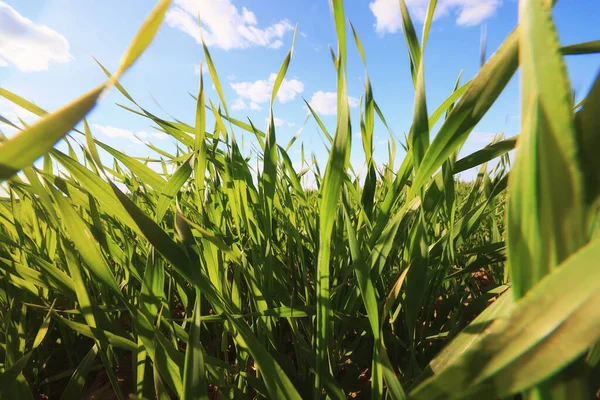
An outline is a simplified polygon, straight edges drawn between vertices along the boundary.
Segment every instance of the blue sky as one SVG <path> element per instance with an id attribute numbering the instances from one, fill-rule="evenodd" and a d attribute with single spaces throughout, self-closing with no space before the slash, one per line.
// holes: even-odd
<path id="1" fill-rule="evenodd" d="M 200 11 L 206 40 L 217 68 L 231 114 L 240 119 L 250 118 L 259 127 L 265 128 L 272 77 L 278 70 L 291 44 L 294 25 L 299 24 L 293 60 L 273 110 L 280 124 L 276 127 L 278 141 L 285 144 L 302 126 L 307 113 L 302 97 L 311 103 L 332 131 L 335 123 L 335 74 L 328 48 L 337 44 L 328 0 L 175 0 L 152 46 L 120 81 L 140 104 L 161 116 L 178 118 L 192 124 L 195 103 L 188 94 L 197 91 L 198 63 L 204 59 L 194 16 Z M 105 77 L 92 56 L 114 71 L 129 42 L 156 2 L 148 0 L 104 1 L 42 0 L 0 0 L 0 86 L 27 98 L 52 111 L 103 81 Z M 487 56 L 496 50 L 504 38 L 516 25 L 518 18 L 517 2 L 513 0 L 439 0 L 424 59 L 428 108 L 431 113 L 450 93 L 460 70 L 466 83 L 479 69 L 480 37 L 482 26 L 487 31 Z M 401 139 L 409 129 L 413 107 L 413 91 L 397 0 L 346 0 L 346 16 L 354 25 L 364 45 L 375 97 L 396 137 Z M 133 133 L 166 149 L 173 149 L 173 142 L 159 133 L 144 119 L 119 108 L 115 103 L 127 104 L 127 100 L 114 89 L 89 116 L 93 132 L 98 138 L 133 156 L 148 156 L 152 152 L 134 137 Z M 471 136 L 464 150 L 466 154 L 482 147 L 499 131 L 511 136 L 519 133 L 520 119 L 519 84 L 517 75 Z M 600 4 L 597 0 L 559 1 L 553 13 L 563 45 L 599 39 L 598 20 Z M 568 71 L 578 99 L 585 95 L 599 69 L 600 55 L 572 57 L 568 58 Z M 326 159 L 323 137 L 313 120 L 309 120 L 289 155 L 298 163 L 302 142 L 307 154 L 314 153 L 323 169 Z M 356 105 L 363 92 L 364 70 L 353 41 L 349 41 L 348 85 L 351 105 Z M 378 123 L 375 134 L 375 156 L 381 162 L 387 160 L 387 131 Z M 407 0 L 416 28 L 420 33 L 427 0 Z M 33 118 L 0 99 L 0 115 L 14 120 L 17 115 L 29 122 Z M 351 160 L 358 169 L 364 158 L 359 137 L 354 137 Z M 358 132 L 359 107 L 352 107 L 353 131 Z M 235 130 L 239 142 L 244 136 L 246 147 L 252 143 L 251 135 Z M 208 82 L 207 93 L 216 104 L 219 98 Z M 13 132 L 0 124 L 0 129 L 9 135 Z M 398 158 L 403 156 L 398 145 Z"/>

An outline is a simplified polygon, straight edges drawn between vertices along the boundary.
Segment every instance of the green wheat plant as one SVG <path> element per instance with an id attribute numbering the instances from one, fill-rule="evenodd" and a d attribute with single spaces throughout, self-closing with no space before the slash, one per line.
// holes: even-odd
<path id="1" fill-rule="evenodd" d="M 275 79 L 266 130 L 231 116 L 209 49 L 203 45 L 205 64 L 219 99 L 207 99 L 202 72 L 195 94 L 195 119 L 184 123 L 155 115 L 134 100 L 118 80 L 150 44 L 171 2 L 162 0 L 145 21 L 113 74 L 99 63 L 107 82 L 52 113 L 1 87 L 0 96 L 40 117 L 30 126 L 0 117 L 19 132 L 0 142 L 0 175 L 6 195 L 0 199 L 0 399 L 60 398 L 181 399 L 249 398 L 292 399 L 324 398 L 423 399 L 471 398 L 584 399 L 594 394 L 600 372 L 600 247 L 598 214 L 600 126 L 600 74 L 582 103 L 574 104 L 563 57 L 600 52 L 600 41 L 561 46 L 553 22 L 550 0 L 520 0 L 519 24 L 468 83 L 457 79 L 452 93 L 433 111 L 426 107 L 424 54 L 437 1 L 430 1 L 420 38 L 417 34 L 404 0 L 399 1 L 414 90 L 414 111 L 403 159 L 396 163 L 396 142 L 391 134 L 386 162 L 374 159 L 375 122 L 388 126 L 375 98 L 367 70 L 367 53 L 355 28 L 346 21 L 342 0 L 331 1 L 338 44 L 332 56 L 337 78 L 337 120 L 331 133 L 307 102 L 310 116 L 318 124 L 329 152 L 326 165 L 303 155 L 300 168 L 295 168 L 288 153 L 297 143 L 278 141 L 272 105 L 293 57 L 293 41 Z M 96 139 L 85 118 L 106 90 L 119 90 L 127 103 L 121 106 L 177 141 L 175 154 L 147 143 L 156 158 L 134 158 Z M 519 68 L 521 75 L 522 130 L 516 138 L 496 137 L 488 146 L 461 158 L 462 146 Z M 347 48 L 357 47 L 366 73 L 359 118 L 366 173 L 362 180 L 349 162 L 353 136 L 346 81 Z M 259 145 L 249 156 L 237 142 L 242 134 L 254 137 Z M 456 174 L 478 167 L 477 179 L 465 184 Z M 315 176 L 313 186 L 304 183 L 308 174 Z M 54 148 L 61 139 L 69 151 Z"/>

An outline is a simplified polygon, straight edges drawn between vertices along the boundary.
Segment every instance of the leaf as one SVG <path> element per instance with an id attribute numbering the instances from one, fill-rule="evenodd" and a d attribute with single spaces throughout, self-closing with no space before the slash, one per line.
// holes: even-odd
<path id="1" fill-rule="evenodd" d="M 427 289 L 428 283 L 427 278 L 429 255 L 426 233 L 425 220 L 422 209 L 411 233 L 410 252 L 410 266 L 406 278 L 407 283 L 405 297 L 403 305 L 408 333 L 408 339 L 410 343 L 414 343 L 418 340 L 417 325 L 417 318 L 423 304 L 423 297 Z"/>
<path id="2" fill-rule="evenodd" d="M 428 6 L 425 19 L 425 22 L 423 26 L 422 41 L 421 39 L 422 45 L 422 53 L 424 53 L 432 21 L 435 13 L 435 9 L 437 4 L 437 0 L 430 0 Z"/>
<path id="3" fill-rule="evenodd" d="M 62 394 L 61 400 L 72 400 L 79 399 L 87 377 L 92 368 L 98 353 L 98 347 L 95 343 L 83 359 L 71 377 Z"/>
<path id="4" fill-rule="evenodd" d="M 345 73 L 345 22 L 343 6 L 341 0 L 333 0 L 333 7 L 340 50 L 340 58 L 341 62 L 337 69 L 338 85 L 337 107 L 338 113 L 336 131 L 325 173 L 321 194 L 322 198 L 319 207 L 320 218 L 319 223 L 319 250 L 317 268 L 317 279 L 316 354 L 314 398 L 321 397 L 322 377 L 327 369 L 330 334 L 329 320 L 330 300 L 330 277 L 331 239 L 337 207 L 350 154 L 351 142 L 351 133 L 350 118 Z"/>
<path id="5" fill-rule="evenodd" d="M 161 312 L 162 304 L 166 302 L 164 291 L 165 283 L 165 271 L 162 259 L 156 256 L 152 247 L 147 251 L 146 267 L 144 273 L 142 287 L 140 294 L 140 308 L 146 315 L 149 320 L 153 320 Z"/>
<path id="6" fill-rule="evenodd" d="M 597 134 L 600 132 L 600 119 L 597 111 L 600 107 L 600 72 L 596 77 L 595 81 L 586 99 L 587 99 L 581 110 L 576 115 L 576 124 L 578 128 L 579 139 L 579 143 L 582 153 L 582 165 L 586 180 L 586 199 L 588 203 L 593 203 L 597 198 L 600 193 L 600 175 L 594 172 L 600 170 L 600 159 L 596 154 L 596 150 L 600 144 L 600 135 Z"/>
<path id="7" fill-rule="evenodd" d="M 520 298 L 540 279 L 584 244 L 584 196 L 583 179 L 579 165 L 579 151 L 570 102 L 570 90 L 565 67 L 561 56 L 555 30 L 550 18 L 550 10 L 544 7 L 541 0 L 531 0 L 520 5 L 521 30 L 520 43 L 520 57 L 522 65 L 522 78 L 523 120 L 516 158 L 509 184 L 511 188 L 507 211 L 508 228 L 507 233 L 508 262 L 511 272 L 515 298 Z M 563 189 L 557 191 L 557 185 Z"/>
<path id="8" fill-rule="evenodd" d="M 225 99 L 217 72 L 213 62 L 209 51 L 202 37 L 202 44 L 205 57 L 208 67 L 210 75 L 216 90 L 218 94 L 220 99 L 226 115 L 229 116 L 228 110 L 227 108 Z M 213 112 L 216 112 L 214 105 L 212 108 Z M 203 32 L 203 30 L 200 31 Z M 225 134 L 225 132 L 222 133 Z"/>
<path id="9" fill-rule="evenodd" d="M 83 277 L 79 263 L 72 245 L 65 240 L 63 246 L 69 271 L 75 283 L 75 288 L 79 305 L 82 314 L 89 327 L 93 329 L 94 339 L 99 349 L 101 359 L 106 371 L 110 383 L 116 395 L 119 400 L 124 400 L 124 397 L 118 384 L 117 379 L 108 355 L 109 349 L 109 341 L 103 330 L 98 329 L 98 323 L 95 311 L 95 304 L 88 292 L 86 283 Z M 76 242 L 79 249 L 87 263 L 92 263 L 91 268 L 93 270 L 98 267 L 98 260 L 93 260 L 93 251 L 91 251 L 95 243 L 84 239 L 83 242 L 88 242 L 90 248 L 80 248 L 82 240 Z M 118 287 L 109 285 L 107 286 L 118 294 L 119 292 Z M 73 227 L 77 228 L 77 222 L 73 220 L 74 224 Z M 78 218 L 74 212 L 71 217 Z M 78 233 L 77 230 L 73 230 Z"/>
<path id="10" fill-rule="evenodd" d="M 377 399 L 383 398 L 383 382 L 381 354 L 380 351 L 380 333 L 379 314 L 377 300 L 373 283 L 370 278 L 370 270 L 361 254 L 361 249 L 356 237 L 356 233 L 353 226 L 347 209 L 344 208 L 345 219 L 349 245 L 351 252 L 354 270 L 360 290 L 361 295 L 369 321 L 374 339 L 374 343 L 373 358 L 371 376 L 371 394 L 372 398 Z"/>
<path id="11" fill-rule="evenodd" d="M 477 345 L 478 341 L 486 334 L 486 330 L 494 320 L 507 317 L 514 308 L 514 299 L 510 289 L 507 289 L 489 306 L 470 323 L 461 333 L 442 349 L 442 350 L 429 364 L 423 374 L 419 379 L 419 382 L 425 379 L 440 373 L 450 364 L 459 359 L 461 355 Z"/>
<path id="12" fill-rule="evenodd" d="M 165 186 L 165 180 L 157 173 L 146 165 L 135 159 L 99 141 L 94 142 L 116 159 L 122 162 L 131 172 L 139 177 L 141 182 L 150 186 L 157 192 L 161 192 Z"/>
<path id="13" fill-rule="evenodd" d="M 594 40 L 596 41 L 591 41 L 562 47 L 561 50 L 562 54 L 567 55 L 591 54 L 596 53 L 600 53 L 600 40 Z"/>
<path id="14" fill-rule="evenodd" d="M 466 83 L 459 87 L 455 87 L 451 95 L 446 98 L 431 115 L 428 121 L 430 129 L 437 123 L 444 113 L 450 113 L 453 107 L 455 102 L 467 91 L 471 82 L 470 81 Z M 460 75 L 459 73 L 459 79 L 462 74 L 462 70 Z M 457 85 L 459 83 L 457 79 Z"/>
<path id="15" fill-rule="evenodd" d="M 172 175 L 160 193 L 156 210 L 156 222 L 161 222 L 170 204 L 180 190 L 187 181 L 192 172 L 191 162 L 193 157 L 191 155 Z"/>
<path id="16" fill-rule="evenodd" d="M 80 164 L 56 149 L 51 152 L 52 157 L 56 159 L 69 173 L 73 177 L 77 179 L 96 200 L 98 200 L 107 212 L 116 217 L 127 226 L 139 233 L 140 232 L 133 220 L 122 206 L 113 192 L 109 184 Z"/>
<path id="17" fill-rule="evenodd" d="M 196 105 L 195 125 L 194 130 L 195 137 L 194 150 L 196 154 L 194 170 L 195 175 L 196 187 L 200 194 L 203 195 L 205 176 L 206 168 L 207 148 L 205 139 L 206 135 L 206 116 L 205 107 L 204 88 L 202 72 L 202 63 L 199 64 L 200 76 L 197 100 Z"/>
<path id="18" fill-rule="evenodd" d="M 520 32 L 519 43 L 519 55 L 522 67 L 522 106 L 523 124 L 519 140 L 516 161 L 511 173 L 510 190 L 507 212 L 507 259 L 516 299 L 522 297 L 544 276 L 549 273 L 585 243 L 585 188 L 580 166 L 580 154 L 573 116 L 571 93 L 568 77 L 549 6 L 541 0 L 524 0 L 519 5 Z M 586 377 L 581 373 L 574 377 L 566 371 L 534 388 L 532 396 L 552 391 L 575 392 L 588 386 Z M 556 190 L 557 184 L 562 190 Z"/>
<path id="19" fill-rule="evenodd" d="M 2 96 L 13 103 L 35 115 L 36 115 L 41 117 L 49 113 L 43 109 L 31 102 L 3 88 L 0 88 L 0 96 Z"/>
<path id="20" fill-rule="evenodd" d="M 495 158 L 502 156 L 515 148 L 518 140 L 517 135 L 489 145 L 460 159 L 454 163 L 453 174 L 456 174 L 487 162 Z"/>
<path id="21" fill-rule="evenodd" d="M 293 53 L 295 40 L 296 38 L 297 26 L 294 31 L 291 47 L 282 64 L 273 84 L 273 87 L 271 95 L 271 107 L 272 109 L 277 94 L 280 87 L 283 81 L 291 60 Z"/>
<path id="22" fill-rule="evenodd" d="M 600 292 L 597 284 L 600 274 L 596 261 L 600 255 L 600 241 L 596 240 L 583 248 L 565 261 L 561 266 L 545 277 L 511 308 L 509 303 L 503 303 L 503 308 L 494 308 L 500 314 L 481 316 L 482 322 L 493 320 L 490 324 L 474 324 L 478 336 L 473 337 L 467 329 L 465 339 L 470 336 L 460 347 L 452 347 L 454 357 L 448 352 L 451 357 L 434 375 L 417 386 L 410 394 L 413 399 L 450 398 L 503 398 L 532 387 L 563 369 L 595 343 L 600 335 Z M 561 296 L 550 296 L 547 294 L 561 292 Z M 570 287 L 568 291 L 561 290 L 566 286 Z M 467 350 L 461 354 L 461 348 Z"/>
<path id="23" fill-rule="evenodd" d="M 112 79 L 115 83 L 125 71 L 131 67 L 134 63 L 148 47 L 154 38 L 158 30 L 171 3 L 171 0 L 161 0 L 154 8 L 148 17 L 147 17 L 135 36 L 126 52 L 122 58 L 117 70 Z"/>
<path id="24" fill-rule="evenodd" d="M 0 145 L 0 181 L 6 180 L 50 150 L 53 146 L 69 132 L 87 115 L 96 104 L 99 97 L 104 89 L 113 82 L 109 81 L 93 89 L 67 105 L 45 116 L 33 125 L 21 131 L 9 140 Z M 162 0 L 145 22 L 132 42 L 122 61 L 117 73 L 113 76 L 112 80 L 117 81 L 121 74 L 127 70 L 143 52 L 152 40 L 162 21 L 171 0 Z M 42 113 L 42 109 L 29 107 L 33 112 Z M 12 95 L 12 100 L 16 100 L 22 104 L 26 104 L 20 99 Z"/>
<path id="25" fill-rule="evenodd" d="M 321 120 L 316 113 L 310 104 L 304 99 L 303 99 L 307 107 L 321 129 L 325 135 L 327 139 L 330 144 L 333 144 L 333 139 L 329 133 L 328 132 Z"/>
<path id="26" fill-rule="evenodd" d="M 204 361 L 204 350 L 200 341 L 201 321 L 201 302 L 200 291 L 196 291 L 196 299 L 192 314 L 193 315 L 190 330 L 190 334 L 185 355 L 185 361 L 183 373 L 183 388 L 184 394 L 183 399 L 209 399 L 206 390 L 208 385 L 206 381 Z"/>
<path id="27" fill-rule="evenodd" d="M 51 306 L 38 331 L 36 334 L 31 350 L 13 363 L 0 374 L 0 395 L 2 395 L 3 390 L 10 388 L 27 365 L 33 352 L 41 343 L 44 339 L 49 329 L 51 319 L 50 317 L 53 311 L 55 300 Z"/>
<path id="28" fill-rule="evenodd" d="M 414 168 L 417 170 L 429 145 L 429 128 L 427 116 L 427 111 L 425 94 L 424 73 L 424 62 L 420 62 L 418 68 L 414 108 L 413 121 L 409 135 L 408 140 L 409 145 L 413 153 L 413 160 Z"/>
<path id="29" fill-rule="evenodd" d="M 439 130 L 428 149 L 416 174 L 411 190 L 411 194 L 416 194 L 431 176 L 456 149 L 461 147 L 471 131 L 482 118 L 498 97 L 516 71 L 518 64 L 518 31 L 513 31 L 507 38 L 498 50 L 481 69 L 478 74 L 469 84 L 467 89 Z"/>
<path id="30" fill-rule="evenodd" d="M 65 135 L 74 128 L 77 123 L 94 107 L 100 95 L 104 89 L 104 85 L 100 85 L 69 104 L 50 114 L 29 127 L 19 132 L 14 136 L 0 145 L 0 181 L 6 180 L 22 169 L 30 165 L 42 155 L 47 152 Z"/>
<path id="31" fill-rule="evenodd" d="M 112 290 L 116 292 L 120 291 L 116 282 L 115 278 L 107 264 L 102 253 L 89 228 L 68 202 L 52 185 L 48 183 L 49 190 L 65 225 L 71 239 L 77 248 L 82 257 L 90 269 L 98 279 Z M 76 292 L 78 286 L 83 283 L 75 278 Z"/>
<path id="32" fill-rule="evenodd" d="M 417 76 L 415 74 L 416 69 L 418 71 L 421 60 L 421 48 L 406 4 L 406 0 L 401 0 L 399 1 L 402 20 L 402 27 L 409 54 L 409 60 L 411 64 L 411 71 L 413 74 L 413 81 L 416 87 Z"/>
<path id="33" fill-rule="evenodd" d="M 126 196 L 111 182 L 109 182 L 116 196 L 128 212 L 142 233 L 157 250 L 169 261 L 180 275 L 201 290 L 216 308 L 222 308 L 229 316 L 234 314 L 230 308 L 229 304 L 225 302 L 213 285 L 204 275 L 193 273 L 190 266 L 190 261 L 185 252 L 151 219 L 147 216 Z M 270 395 L 274 398 L 280 398 L 299 399 L 300 397 L 292 384 L 281 368 L 260 342 L 256 338 L 245 323 L 240 322 L 232 317 L 228 317 L 237 332 L 234 338 L 239 345 L 250 353 L 265 373 L 265 383 Z M 151 358 L 155 358 L 148 347 L 152 340 L 149 334 L 152 328 L 145 326 L 147 332 L 144 341 L 145 345 Z M 171 385 L 178 389 L 176 380 L 171 379 Z M 173 375 L 162 374 L 164 377 Z"/>

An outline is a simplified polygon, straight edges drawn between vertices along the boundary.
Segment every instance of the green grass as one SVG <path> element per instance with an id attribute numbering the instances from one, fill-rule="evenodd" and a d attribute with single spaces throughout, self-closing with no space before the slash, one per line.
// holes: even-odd
<path id="1" fill-rule="evenodd" d="M 600 286 L 598 222 L 598 168 L 600 76 L 582 104 L 574 105 L 563 56 L 600 52 L 600 41 L 560 47 L 547 0 L 522 0 L 519 4 L 519 25 L 469 83 L 457 79 L 453 93 L 433 111 L 427 109 L 423 55 L 436 2 L 431 1 L 421 39 L 417 36 L 403 0 L 399 1 L 415 92 L 413 122 L 405 146 L 406 156 L 395 171 L 396 142 L 390 141 L 388 161 L 378 164 L 372 155 L 375 119 L 385 123 L 367 73 L 360 111 L 360 128 L 367 173 L 362 182 L 349 165 L 352 134 L 346 88 L 347 47 L 356 44 L 366 69 L 367 55 L 354 28 L 346 23 L 342 0 L 332 1 L 338 45 L 332 56 L 337 73 L 338 111 L 335 132 L 328 132 L 310 107 L 330 152 L 326 166 L 303 157 L 301 169 L 295 170 L 287 152 L 296 144 L 277 142 L 272 105 L 293 56 L 293 43 L 275 80 L 267 132 L 230 116 L 208 48 L 204 47 L 207 67 L 220 99 L 218 104 L 206 98 L 201 74 L 196 99 L 196 117 L 191 125 L 155 116 L 134 100 L 117 80 L 152 41 L 170 1 L 161 1 L 137 34 L 115 75 L 103 68 L 108 81 L 52 114 L 0 87 L 0 95 L 41 117 L 37 123 L 24 127 L 8 119 L 21 132 L 0 144 L 0 175 L 8 196 L 0 200 L 0 395 L 1 399 L 106 397 L 113 398 L 321 398 L 343 399 L 351 395 L 377 399 L 510 398 L 520 393 L 530 399 L 589 398 L 596 389 L 593 377 L 600 373 Z M 114 86 L 131 103 L 126 107 L 178 141 L 175 155 L 149 145 L 158 155 L 156 160 L 133 158 L 97 140 L 84 119 L 102 93 Z M 522 79 L 522 131 L 517 140 L 498 138 L 482 149 L 459 159 L 462 145 L 520 67 Z M 243 132 L 254 136 L 262 148 L 250 157 L 245 156 L 236 140 Z M 461 182 L 456 175 L 474 166 L 480 169 L 474 182 Z M 69 143 L 67 155 L 52 147 L 61 139 Z M 316 186 L 308 188 L 301 181 L 312 170 Z M 207 114 L 215 118 L 214 128 L 207 130 Z M 163 172 L 158 174 L 148 163 L 159 163 Z M 439 120 L 442 126 L 434 136 L 430 130 Z M 507 154 L 517 148 L 513 166 Z"/>

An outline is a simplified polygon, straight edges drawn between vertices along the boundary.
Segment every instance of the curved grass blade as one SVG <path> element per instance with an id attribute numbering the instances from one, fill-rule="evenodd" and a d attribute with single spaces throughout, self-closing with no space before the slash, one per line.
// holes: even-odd
<path id="1" fill-rule="evenodd" d="M 196 298 L 194 307 L 192 313 L 192 320 L 190 329 L 190 333 L 185 355 L 185 360 L 183 372 L 183 399 L 208 399 L 207 390 L 207 384 L 205 375 L 204 356 L 204 350 L 200 341 L 201 319 L 201 302 L 200 291 L 196 291 Z"/>
<path id="2" fill-rule="evenodd" d="M 511 172 L 510 193 L 507 214 L 508 221 L 507 240 L 508 258 L 515 295 L 517 299 L 524 295 L 534 284 L 584 243 L 584 196 L 583 179 L 579 166 L 579 151 L 570 101 L 570 91 L 565 68 L 550 15 L 550 11 L 543 6 L 541 0 L 531 0 L 520 4 L 521 26 L 520 46 L 523 75 L 523 125 L 519 139 L 516 162 Z M 563 189 L 556 191 L 557 184 Z"/>
<path id="3" fill-rule="evenodd" d="M 156 222 L 161 222 L 170 204 L 184 184 L 185 184 L 193 172 L 191 164 L 193 156 L 190 156 L 173 174 L 160 193 L 156 210 Z"/>
<path id="4" fill-rule="evenodd" d="M 138 59 L 151 43 L 161 25 L 165 15 L 171 3 L 171 0 L 160 0 L 146 19 L 140 28 L 123 57 L 117 71 L 113 76 L 112 81 L 116 82 L 124 72 L 132 66 L 134 62 Z"/>
<path id="5" fill-rule="evenodd" d="M 117 198 L 112 191 L 110 185 L 95 174 L 80 164 L 63 153 L 55 149 L 51 151 L 51 156 L 57 160 L 71 175 L 72 177 L 76 178 L 89 193 L 103 205 L 104 209 L 112 215 L 116 217 L 129 227 L 139 233 L 141 233 L 135 224 L 133 220 L 119 202 Z"/>
<path id="6" fill-rule="evenodd" d="M 327 139 L 330 144 L 333 144 L 333 139 L 325 127 L 323 123 L 314 110 L 310 104 L 305 100 L 307 99 L 303 99 L 307 107 L 315 120 L 325 135 Z"/>
<path id="7" fill-rule="evenodd" d="M 206 140 L 206 116 L 204 92 L 204 86 L 202 72 L 202 63 L 199 64 L 200 76 L 198 92 L 196 104 L 196 110 L 194 132 L 195 135 L 194 150 L 196 154 L 194 170 L 195 175 L 196 187 L 202 199 L 203 198 L 206 164 L 207 151 Z"/>
<path id="8" fill-rule="evenodd" d="M 437 4 L 437 0 L 430 0 L 427 8 L 425 20 L 423 27 L 422 37 L 421 41 L 422 49 L 422 54 L 424 54 L 426 45 L 428 38 L 432 20 L 435 13 L 436 6 Z"/>
<path id="9" fill-rule="evenodd" d="M 112 290 L 116 292 L 120 291 L 114 276 L 108 267 L 99 247 L 95 240 L 89 228 L 69 203 L 64 196 L 57 191 L 50 183 L 46 183 L 49 190 L 70 236 L 72 241 L 77 247 L 81 256 L 94 274 L 102 283 L 106 285 Z M 76 287 L 82 283 L 74 279 Z"/>
<path id="10" fill-rule="evenodd" d="M 228 110 L 227 108 L 225 99 L 218 75 L 211 56 L 209 51 L 203 39 L 202 40 L 202 44 L 206 62 L 209 70 L 210 75 L 216 90 L 218 94 L 220 99 L 226 115 L 229 116 Z M 213 105 L 213 112 L 216 112 Z M 198 22 L 200 25 L 200 18 Z M 225 134 L 225 132 L 222 133 Z"/>
<path id="11" fill-rule="evenodd" d="M 141 232 L 156 249 L 171 263 L 174 268 L 182 277 L 190 282 L 204 293 L 213 306 L 226 312 L 229 320 L 237 332 L 234 338 L 239 346 L 248 351 L 256 361 L 264 372 L 265 382 L 270 395 L 274 398 L 300 399 L 298 393 L 279 365 L 254 335 L 246 324 L 232 317 L 235 313 L 230 307 L 232 306 L 224 300 L 210 281 L 203 275 L 192 273 L 190 261 L 185 251 L 174 242 L 165 231 L 160 228 L 155 222 L 146 215 L 125 195 L 111 182 L 109 181 L 116 196 L 135 222 Z M 151 340 L 150 330 L 143 344 L 147 347 Z M 179 382 L 171 382 L 176 385 Z"/>
<path id="12" fill-rule="evenodd" d="M 11 366 L 4 370 L 0 375 L 0 397 L 4 390 L 10 388 L 27 365 L 31 357 L 33 352 L 41 343 L 44 339 L 49 329 L 51 318 L 50 319 L 55 303 L 53 302 L 48 313 L 44 319 L 40 328 L 36 334 L 33 344 L 32 349 L 22 357 L 14 362 Z"/>
<path id="13" fill-rule="evenodd" d="M 430 145 L 417 172 L 411 190 L 413 196 L 424 185 L 431 176 L 443 163 L 447 158 L 451 154 L 464 143 L 470 132 L 481 119 L 499 96 L 518 67 L 518 31 L 513 31 L 507 38 L 495 54 L 491 57 L 478 74 L 470 83 L 465 93 L 454 107 Z"/>
<path id="14" fill-rule="evenodd" d="M 482 164 L 503 155 L 507 153 L 515 148 L 518 140 L 518 136 L 514 136 L 498 142 L 489 145 L 473 153 L 458 160 L 454 164 L 453 173 L 456 174 Z"/>
<path id="15" fill-rule="evenodd" d="M 600 135 L 597 134 L 600 132 L 600 119 L 597 112 L 600 108 L 600 73 L 599 73 L 586 99 L 585 103 L 581 109 L 576 115 L 576 124 L 578 128 L 580 148 L 582 149 L 582 162 L 586 180 L 586 197 L 588 204 L 592 204 L 597 198 L 600 193 L 600 175 L 596 173 L 600 168 L 600 157 L 597 156 L 596 150 L 600 144 Z"/>
<path id="16" fill-rule="evenodd" d="M 317 266 L 317 317 L 316 354 L 314 398 L 320 398 L 322 389 L 322 378 L 329 367 L 328 355 L 330 335 L 329 317 L 330 307 L 330 278 L 331 240 L 336 212 L 349 159 L 351 144 L 351 127 L 345 73 L 346 50 L 345 45 L 345 21 L 342 0 L 333 0 L 334 17 L 338 36 L 340 56 L 337 70 L 338 84 L 337 108 L 338 110 L 336 132 L 325 173 L 321 194 L 322 198 L 319 207 L 320 218 L 319 225 L 319 250 Z"/>
<path id="17" fill-rule="evenodd" d="M 561 265 L 532 288 L 524 298 L 511 307 L 507 302 L 501 307 L 495 307 L 496 314 L 490 324 L 491 315 L 482 316 L 481 320 L 487 320 L 484 325 L 475 325 L 477 334 L 471 344 L 470 339 L 462 340 L 461 348 L 466 348 L 462 355 L 459 348 L 453 348 L 458 356 L 453 356 L 449 352 L 443 353 L 451 357 L 436 375 L 424 381 L 411 392 L 411 398 L 419 399 L 442 398 L 503 398 L 531 387 L 556 374 L 585 352 L 600 336 L 600 292 L 597 284 L 600 274 L 596 261 L 600 255 L 600 241 L 596 240 L 578 251 Z M 559 290 L 563 296 L 547 296 Z M 561 291 L 567 283 L 570 291 Z"/>
<path id="18" fill-rule="evenodd" d="M 54 112 L 47 115 L 41 120 L 20 132 L 0 145 L 0 181 L 6 180 L 22 169 L 30 165 L 41 156 L 47 152 L 75 126 L 95 105 L 105 86 L 100 85 L 76 100 Z"/>
<path id="19" fill-rule="evenodd" d="M 451 95 L 446 98 L 431 115 L 428 121 L 430 129 L 437 123 L 444 113 L 449 113 L 452 109 L 456 101 L 466 92 L 470 85 L 471 81 L 470 81 L 459 87 L 455 87 Z M 459 79 L 462 74 L 462 70 L 460 75 L 459 73 Z M 458 79 L 456 83 L 458 84 Z"/>
<path id="20" fill-rule="evenodd" d="M 164 188 L 166 183 L 164 179 L 156 172 L 144 164 L 134 158 L 127 155 L 99 141 L 95 141 L 95 143 L 112 156 L 123 163 L 131 172 L 139 177 L 142 182 L 152 187 L 155 191 L 160 193 Z"/>
<path id="21" fill-rule="evenodd" d="M 570 86 L 550 8 L 541 0 L 522 0 L 519 5 L 519 55 L 522 68 L 522 109 L 523 121 L 515 165 L 511 171 L 510 194 L 507 212 L 507 259 L 516 300 L 522 297 L 543 277 L 554 269 L 585 243 L 585 188 L 580 166 L 580 155 L 574 121 Z M 546 396 L 549 392 L 560 391 L 576 393 L 587 387 L 586 377 L 580 373 L 575 376 L 564 371 L 551 380 L 544 382 L 532 391 L 532 395 Z"/>
<path id="22" fill-rule="evenodd" d="M 138 58 L 151 42 L 162 21 L 171 0 L 162 0 L 142 26 L 124 56 L 118 71 L 111 80 L 93 89 L 67 105 L 45 116 L 33 125 L 17 133 L 14 137 L 0 145 L 0 181 L 6 180 L 50 150 L 53 146 L 69 132 L 89 113 L 96 104 L 102 92 L 122 75 Z M 34 108 L 35 113 L 44 111 L 38 108 Z"/>
<path id="23" fill-rule="evenodd" d="M 411 65 L 411 70 L 414 84 L 416 88 L 417 77 L 416 71 L 418 71 L 421 60 L 421 48 L 406 4 L 406 0 L 399 0 L 402 22 L 402 27 L 409 54 L 409 58 Z"/>
<path id="24" fill-rule="evenodd" d="M 62 394 L 61 400 L 75 400 L 80 398 L 86 379 L 93 366 L 93 365 L 98 353 L 98 347 L 95 343 L 83 359 L 71 377 Z"/>
<path id="25" fill-rule="evenodd" d="M 600 40 L 596 40 L 594 41 L 586 42 L 562 47 L 561 51 L 563 55 L 572 55 L 589 54 L 600 53 Z"/>
<path id="26" fill-rule="evenodd" d="M 408 143 L 413 154 L 413 164 L 415 169 L 418 169 L 421 162 L 429 145 L 429 127 L 427 115 L 427 111 L 425 94 L 424 71 L 424 62 L 420 62 L 418 67 L 417 80 L 415 88 L 415 101 L 414 106 L 413 121 L 408 139 Z"/>
<path id="27" fill-rule="evenodd" d="M 0 96 L 2 96 L 13 103 L 35 115 L 42 117 L 49 113 L 48 112 L 35 104 L 3 88 L 0 88 Z"/>
<path id="28" fill-rule="evenodd" d="M 383 368 L 381 358 L 379 313 L 375 289 L 372 281 L 370 278 L 370 270 L 364 259 L 357 239 L 355 230 L 350 219 L 347 207 L 344 207 L 344 211 L 346 224 L 346 229 L 348 233 L 348 241 L 351 252 L 354 270 L 360 290 L 360 293 L 366 310 L 374 340 L 374 344 L 371 377 L 371 395 L 373 399 L 379 399 L 383 398 L 383 377 L 382 372 Z"/>

